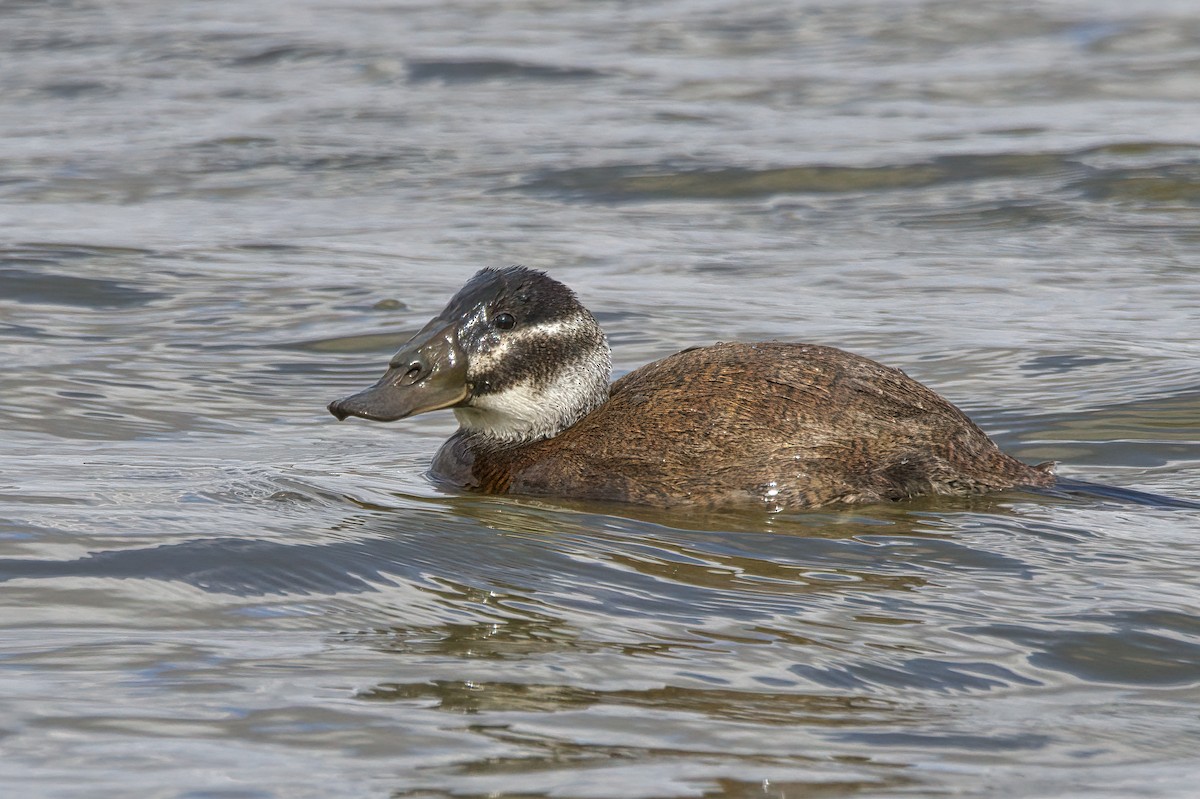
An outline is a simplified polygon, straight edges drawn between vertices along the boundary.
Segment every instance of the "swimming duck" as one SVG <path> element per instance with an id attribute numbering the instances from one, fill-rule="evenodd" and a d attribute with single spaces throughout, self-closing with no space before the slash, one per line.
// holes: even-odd
<path id="1" fill-rule="evenodd" d="M 518 266 L 480 271 L 391 359 L 388 370 L 374 386 L 328 405 L 333 416 L 388 421 L 451 407 L 461 427 L 435 455 L 431 476 L 445 484 L 477 491 L 631 503 L 663 507 L 690 506 L 713 508 L 756 506 L 772 511 L 850 503 L 893 501 L 929 494 L 966 495 L 1021 486 L 1046 486 L 1056 481 L 1048 464 L 1029 466 L 1007 455 L 955 406 L 902 372 L 836 348 L 798 343 L 726 343 L 687 349 L 633 371 L 610 385 L 610 351 L 602 329 L 569 288 L 542 272 Z"/>

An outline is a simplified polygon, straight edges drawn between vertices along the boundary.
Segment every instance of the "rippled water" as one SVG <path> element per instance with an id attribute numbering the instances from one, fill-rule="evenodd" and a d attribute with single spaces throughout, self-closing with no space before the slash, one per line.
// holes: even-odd
<path id="1" fill-rule="evenodd" d="M 0 785 L 28 797 L 697 796 L 1194 796 L 1200 758 L 1200 513 L 1155 498 L 1200 499 L 1200 18 L 1191 2 L 965 2 L 627 3 L 214 2 L 77 1 L 0 4 L 0 537 Z M 547 269 L 578 290 L 609 331 L 620 373 L 693 343 L 778 338 L 842 346 L 902 368 L 957 402 L 1019 458 L 1059 460 L 1064 477 L 1112 487 L 773 516 L 671 514 L 442 493 L 422 475 L 453 419 L 438 413 L 386 426 L 332 420 L 324 403 L 376 378 L 390 353 L 478 267 L 519 262 Z"/>

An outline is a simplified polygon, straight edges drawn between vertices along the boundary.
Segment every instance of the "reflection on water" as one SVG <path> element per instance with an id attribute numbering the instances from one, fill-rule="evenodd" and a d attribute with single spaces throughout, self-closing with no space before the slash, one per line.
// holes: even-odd
<path id="1" fill-rule="evenodd" d="M 196 7 L 86 1 L 0 4 L 0 47 L 13 55 L 0 79 L 0 689 L 5 701 L 0 783 L 19 796 L 305 797 L 368 796 L 1191 796 L 1200 766 L 1194 696 L 1200 681 L 1200 469 L 1197 352 L 1197 21 L 1188 10 L 1048 1 L 1034 9 L 976 2 L 724 5 L 362 4 L 341 7 L 218 0 Z M 390 354 L 480 265 L 552 268 L 596 313 L 613 343 L 617 375 L 687 346 L 732 339 L 801 340 L 844 347 L 904 369 L 963 407 L 1008 450 L 1029 462 L 1056 459 L 1064 482 L 1055 489 L 796 514 L 684 514 L 584 503 L 447 494 L 423 475 L 453 419 L 437 413 L 388 425 L 334 424 L 324 404 L 377 377 Z"/>

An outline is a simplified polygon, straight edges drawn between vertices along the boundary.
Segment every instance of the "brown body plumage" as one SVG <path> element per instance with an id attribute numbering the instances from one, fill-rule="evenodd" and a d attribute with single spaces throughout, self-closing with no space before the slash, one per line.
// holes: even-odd
<path id="1" fill-rule="evenodd" d="M 441 448 L 434 462 L 433 475 L 455 485 L 491 493 L 509 493 L 630 502 L 664 507 L 758 505 L 771 510 L 894 500 L 928 494 L 972 494 L 1024 485 L 1049 485 L 1055 480 L 1046 467 L 1031 467 L 1005 454 L 955 406 L 899 371 L 832 347 L 772 342 L 755 344 L 729 343 L 687 350 L 635 370 L 612 385 L 609 401 L 553 438 L 515 446 L 490 446 L 472 433 L 460 431 Z"/>
<path id="2" fill-rule="evenodd" d="M 609 387 L 610 355 L 602 330 L 569 289 L 540 272 L 517 267 L 479 272 L 392 360 L 390 369 L 375 386 L 329 405 L 332 414 L 388 421 L 439 408 L 453 408 L 461 428 L 437 453 L 432 474 L 443 482 L 471 490 L 672 507 L 757 507 L 772 510 L 895 500 L 929 494 L 967 495 L 1019 486 L 1046 486 L 1056 481 L 1048 466 L 1031 467 L 1006 455 L 956 407 L 901 372 L 835 348 L 791 343 L 725 344 L 686 350 L 633 371 Z"/>

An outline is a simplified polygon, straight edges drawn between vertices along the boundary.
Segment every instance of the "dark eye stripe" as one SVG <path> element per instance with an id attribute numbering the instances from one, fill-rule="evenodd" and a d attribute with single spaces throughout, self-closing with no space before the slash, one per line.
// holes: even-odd
<path id="1" fill-rule="evenodd" d="M 541 335 L 536 325 L 523 325 L 521 334 L 508 338 L 509 345 L 500 358 L 490 363 L 488 369 L 472 372 L 472 379 L 480 388 L 478 394 L 499 393 L 515 385 L 528 383 L 536 388 L 546 386 L 564 369 L 590 356 L 602 343 L 598 336 L 598 330 L 583 330 L 569 334 Z"/>

